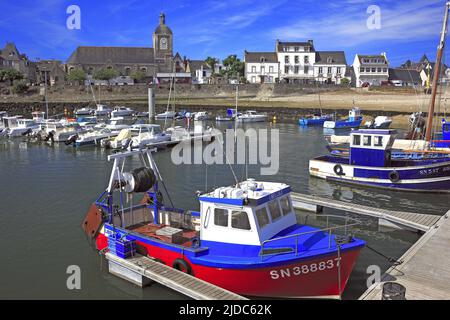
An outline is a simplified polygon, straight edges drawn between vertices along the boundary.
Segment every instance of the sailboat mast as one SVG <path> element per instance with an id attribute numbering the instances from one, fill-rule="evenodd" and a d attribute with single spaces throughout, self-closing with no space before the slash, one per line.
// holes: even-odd
<path id="1" fill-rule="evenodd" d="M 443 52 L 445 45 L 445 39 L 447 31 L 448 14 L 450 7 L 450 2 L 447 2 L 445 12 L 443 24 L 440 41 L 438 48 L 433 77 L 432 90 L 432 94 L 428 114 L 426 131 L 425 140 L 430 142 L 431 137 L 433 122 L 434 112 L 437 92 L 441 61 L 442 61 Z"/>

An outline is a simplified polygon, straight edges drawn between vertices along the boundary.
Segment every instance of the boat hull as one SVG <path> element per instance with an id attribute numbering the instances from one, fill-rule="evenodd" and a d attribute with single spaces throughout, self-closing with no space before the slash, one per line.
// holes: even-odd
<path id="1" fill-rule="evenodd" d="M 353 121 L 348 121 L 344 120 L 340 121 L 325 121 L 323 125 L 324 128 L 335 129 L 340 129 L 357 128 L 361 125 L 362 121 L 362 117 L 358 119 Z"/>
<path id="2" fill-rule="evenodd" d="M 351 165 L 336 161 L 327 161 L 320 157 L 309 161 L 309 168 L 310 175 L 321 178 L 338 182 L 385 188 L 396 190 L 428 192 L 450 192 L 450 161 L 445 161 L 422 165 L 399 167 L 367 167 Z M 340 170 L 337 166 L 342 167 L 342 173 L 338 174 Z"/>
<path id="3" fill-rule="evenodd" d="M 323 118 L 300 118 L 299 121 L 299 125 L 302 126 L 319 126 L 323 125 L 325 121 L 327 121 L 331 120 L 331 117 L 325 117 Z"/>
<path id="4" fill-rule="evenodd" d="M 341 264 L 338 268 L 338 257 L 336 253 L 332 253 L 293 261 L 283 264 L 274 266 L 257 268 L 229 268 L 213 267 L 192 262 L 182 251 L 178 252 L 164 248 L 158 244 L 153 245 L 136 238 L 136 243 L 142 248 L 144 248 L 149 256 L 172 267 L 176 259 L 184 259 L 191 268 L 193 276 L 238 294 L 249 296 L 262 297 L 297 298 L 339 298 L 345 287 L 362 247 L 356 247 L 341 253 Z M 96 240 L 97 250 L 104 250 L 108 244 L 107 236 L 100 232 Z M 338 282 L 339 277 L 341 282 Z"/>

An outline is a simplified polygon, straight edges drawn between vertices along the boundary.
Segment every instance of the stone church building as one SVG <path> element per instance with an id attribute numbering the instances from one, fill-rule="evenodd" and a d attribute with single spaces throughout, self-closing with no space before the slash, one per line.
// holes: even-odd
<path id="1" fill-rule="evenodd" d="M 141 70 L 146 74 L 146 78 L 150 79 L 155 77 L 159 74 L 166 74 L 170 72 L 185 72 L 185 65 L 181 63 L 179 54 L 173 55 L 173 34 L 170 28 L 166 25 L 164 13 L 160 13 L 159 24 L 153 33 L 153 47 L 111 47 L 81 46 L 76 49 L 71 55 L 66 64 L 68 74 L 74 69 L 81 68 L 89 75 L 93 75 L 97 71 L 104 68 L 115 69 L 120 75 L 125 76 L 129 75 L 134 71 Z"/>

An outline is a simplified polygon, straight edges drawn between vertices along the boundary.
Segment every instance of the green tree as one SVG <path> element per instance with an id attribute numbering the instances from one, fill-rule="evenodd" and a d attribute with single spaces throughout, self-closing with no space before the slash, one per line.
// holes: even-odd
<path id="1" fill-rule="evenodd" d="M 14 69 L 8 69 L 6 70 L 2 70 L 0 74 L 1 81 L 3 82 L 5 81 L 9 81 L 9 84 L 12 85 L 14 80 L 22 80 L 24 77 L 22 73 L 21 72 Z"/>
<path id="2" fill-rule="evenodd" d="M 26 83 L 22 81 L 18 81 L 12 85 L 11 91 L 16 94 L 18 94 L 26 92 L 28 89 L 28 87 Z"/>
<path id="3" fill-rule="evenodd" d="M 141 80 L 146 77 L 146 73 L 144 71 L 140 70 L 136 70 L 131 72 L 130 76 L 133 80 L 137 82 Z"/>
<path id="4" fill-rule="evenodd" d="M 228 78 L 232 78 L 239 79 L 244 76 L 245 64 L 245 63 L 240 60 L 237 56 L 238 55 L 230 55 L 225 59 L 223 60 L 223 64 L 225 68 L 226 69 L 224 73 Z"/>
<path id="5" fill-rule="evenodd" d="M 108 69 L 101 69 L 96 72 L 93 77 L 98 80 L 108 80 L 108 81 L 118 76 L 118 74 L 117 70 L 110 68 L 106 68 Z"/>
<path id="6" fill-rule="evenodd" d="M 214 71 L 215 67 L 214 69 L 216 62 L 217 64 L 219 60 L 216 58 L 209 56 L 205 59 L 205 63 L 211 67 L 213 71 L 212 73 L 216 73 Z"/>
<path id="7" fill-rule="evenodd" d="M 347 85 L 346 86 L 350 84 L 350 80 L 347 78 L 342 78 L 340 82 L 342 86 L 343 85 Z"/>
<path id="8" fill-rule="evenodd" d="M 68 76 L 69 81 L 80 82 L 86 80 L 86 73 L 81 69 L 75 69 L 71 70 Z"/>

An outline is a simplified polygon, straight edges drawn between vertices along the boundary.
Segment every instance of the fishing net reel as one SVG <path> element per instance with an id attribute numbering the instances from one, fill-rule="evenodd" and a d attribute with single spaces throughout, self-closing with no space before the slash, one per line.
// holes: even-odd
<path id="1" fill-rule="evenodd" d="M 140 193 L 145 192 L 151 189 L 155 185 L 156 181 L 156 177 L 153 170 L 149 168 L 144 167 L 134 169 L 130 172 L 124 172 L 120 173 L 118 178 L 115 182 L 114 188 L 123 191 L 127 193 Z"/>

